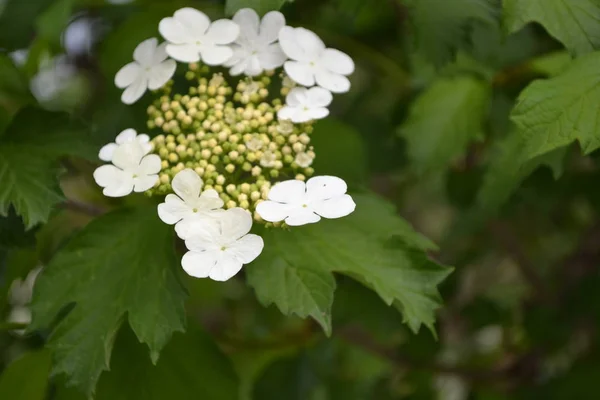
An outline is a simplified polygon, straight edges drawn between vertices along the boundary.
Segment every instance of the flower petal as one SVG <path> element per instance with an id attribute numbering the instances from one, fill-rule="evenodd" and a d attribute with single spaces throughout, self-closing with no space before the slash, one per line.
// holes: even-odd
<path id="1" fill-rule="evenodd" d="M 250 54 L 247 50 L 247 49 L 237 44 L 233 44 L 230 46 L 233 51 L 233 53 L 232 57 L 223 64 L 224 66 L 228 67 L 232 67 L 246 60 L 246 59 Z"/>
<path id="2" fill-rule="evenodd" d="M 210 251 L 200 252 L 188 251 L 182 258 L 181 263 L 182 267 L 187 274 L 193 277 L 200 278 L 204 278 L 208 277 L 211 271 L 217 263 L 219 254 L 215 251 Z"/>
<path id="3" fill-rule="evenodd" d="M 103 194 L 108 197 L 122 197 L 130 194 L 133 190 L 133 179 L 131 175 L 119 169 L 112 165 L 103 165 L 95 170 L 93 175 L 95 180 L 98 185 L 104 188 Z"/>
<path id="4" fill-rule="evenodd" d="M 285 106 L 278 111 L 278 118 L 284 120 L 293 120 L 297 112 L 297 108 L 293 107 Z"/>
<path id="5" fill-rule="evenodd" d="M 331 92 L 325 89 L 319 87 L 315 87 L 308 90 L 307 95 L 308 100 L 308 104 L 313 107 L 328 107 L 331 103 L 333 99 L 333 96 Z"/>
<path id="6" fill-rule="evenodd" d="M 304 199 L 306 191 L 306 183 L 300 180 L 287 180 L 276 184 L 271 188 L 268 195 L 268 199 L 276 202 L 290 204 L 301 204 Z"/>
<path id="7" fill-rule="evenodd" d="M 355 69 L 355 64 L 351 57 L 344 53 L 336 49 L 327 48 L 322 54 L 320 60 L 322 65 L 332 72 L 343 75 L 349 75 L 353 73 Z"/>
<path id="8" fill-rule="evenodd" d="M 182 23 L 171 17 L 167 17 L 162 19 L 159 23 L 159 31 L 162 36 L 170 43 L 175 44 L 183 44 L 193 42 L 194 38 Z"/>
<path id="9" fill-rule="evenodd" d="M 248 211 L 238 207 L 232 208 L 222 213 L 219 217 L 221 236 L 225 242 L 232 242 L 240 238 L 248 233 L 252 226 L 252 216 Z"/>
<path id="10" fill-rule="evenodd" d="M 113 154 L 115 150 L 118 146 L 116 143 L 109 143 L 101 148 L 98 156 L 100 160 L 108 162 L 111 162 Z"/>
<path id="11" fill-rule="evenodd" d="M 155 154 L 150 154 L 144 156 L 141 160 L 138 169 L 138 175 L 148 175 L 157 174 L 161 169 L 161 160 L 159 156 Z M 139 143 L 137 144 L 141 147 Z"/>
<path id="12" fill-rule="evenodd" d="M 326 218 L 340 218 L 348 215 L 354 211 L 357 206 L 350 195 L 344 194 L 344 195 L 325 200 L 313 202 L 310 205 L 314 212 L 319 215 Z"/>
<path id="13" fill-rule="evenodd" d="M 279 44 L 271 44 L 263 51 L 258 55 L 259 60 L 262 67 L 267 70 L 275 69 L 280 67 L 284 64 L 287 59 L 286 55 L 283 52 Z"/>
<path id="14" fill-rule="evenodd" d="M 166 50 L 169 56 L 178 61 L 182 62 L 186 62 L 190 63 L 199 61 L 200 59 L 199 47 L 194 44 L 169 44 L 166 46 Z"/>
<path id="15" fill-rule="evenodd" d="M 299 226 L 311 223 L 319 222 L 321 218 L 316 214 L 308 208 L 299 207 L 294 209 L 290 216 L 285 219 L 285 223 L 290 226 Z"/>
<path id="16" fill-rule="evenodd" d="M 133 84 L 142 74 L 142 69 L 138 63 L 133 62 L 126 65 L 120 69 L 117 73 L 115 77 L 115 85 L 119 88 L 123 89 Z"/>
<path id="17" fill-rule="evenodd" d="M 144 76 L 140 76 L 136 81 L 129 86 L 125 90 L 122 95 L 121 99 L 124 104 L 133 104 L 143 96 L 147 89 L 147 85 L 148 81 Z"/>
<path id="18" fill-rule="evenodd" d="M 313 120 L 322 119 L 328 116 L 329 115 L 329 111 L 327 108 L 323 107 L 316 107 L 318 108 L 313 108 L 309 109 L 306 113 L 306 118 L 308 118 L 308 120 Z M 308 122 L 306 121 L 293 121 L 296 122 Z"/>
<path id="19" fill-rule="evenodd" d="M 343 179 L 333 176 L 317 176 L 311 178 L 306 182 L 307 192 L 307 196 L 310 201 L 316 201 L 325 200 L 340 196 L 346 193 L 347 189 L 347 185 Z"/>
<path id="20" fill-rule="evenodd" d="M 152 90 L 156 90 L 163 86 L 171 79 L 175 72 L 176 68 L 176 62 L 173 60 L 167 60 L 163 62 L 154 66 L 149 70 L 148 75 L 148 88 Z"/>
<path id="21" fill-rule="evenodd" d="M 210 271 L 209 276 L 212 279 L 216 281 L 227 281 L 235 275 L 241 270 L 243 264 L 234 258 L 223 254 L 220 259 L 216 264 Z"/>
<path id="22" fill-rule="evenodd" d="M 157 209 L 159 218 L 165 223 L 171 225 L 175 224 L 183 219 L 192 215 L 192 211 L 180 198 L 173 194 L 168 194 L 165 199 L 165 202 L 158 205 Z"/>
<path id="23" fill-rule="evenodd" d="M 137 132 L 135 129 L 129 128 L 124 130 L 118 134 L 115 140 L 116 144 L 121 144 L 134 141 L 135 140 L 137 136 Z"/>
<path id="24" fill-rule="evenodd" d="M 215 21 L 211 24 L 206 33 L 205 38 L 211 42 L 218 45 L 223 45 L 230 44 L 236 40 L 240 33 L 240 27 L 234 22 L 230 20 L 226 19 L 222 19 Z"/>
<path id="25" fill-rule="evenodd" d="M 257 76 L 261 74 L 264 70 L 261 65 L 258 56 L 254 55 L 249 58 L 249 59 L 245 69 L 245 75 L 253 77 L 253 76 Z"/>
<path id="26" fill-rule="evenodd" d="M 155 185 L 159 178 L 157 174 L 152 175 L 148 175 L 140 176 L 133 178 L 134 186 L 134 191 L 140 193 L 138 192 L 143 192 L 150 189 Z"/>
<path id="27" fill-rule="evenodd" d="M 193 8 L 185 7 L 174 12 L 174 19 L 182 25 L 189 36 L 196 40 L 205 35 L 210 25 L 210 20 L 208 16 L 202 12 Z"/>
<path id="28" fill-rule="evenodd" d="M 164 61 L 168 58 L 168 55 L 166 51 L 167 42 L 164 42 L 157 46 L 155 50 L 152 61 L 152 65 L 156 65 Z"/>
<path id="29" fill-rule="evenodd" d="M 286 97 L 286 105 L 290 106 L 295 107 L 303 106 L 308 104 L 308 89 L 301 87 L 295 87 L 290 91 Z"/>
<path id="30" fill-rule="evenodd" d="M 220 65 L 226 62 L 233 54 L 233 50 L 227 46 L 210 46 L 206 45 L 200 47 L 200 52 L 202 57 L 202 61 L 206 64 L 210 66 L 215 66 Z"/>
<path id="31" fill-rule="evenodd" d="M 146 134 L 142 134 L 144 133 L 140 134 L 135 137 L 137 141 L 141 144 L 144 144 L 149 142 L 150 141 L 150 137 Z M 134 131 L 135 133 L 135 130 Z"/>
<path id="32" fill-rule="evenodd" d="M 260 25 L 260 38 L 263 43 L 273 43 L 278 39 L 279 33 L 286 23 L 285 18 L 281 12 L 276 11 L 272 11 L 264 15 Z"/>
<path id="33" fill-rule="evenodd" d="M 207 248 L 208 244 L 214 242 L 219 233 L 219 227 L 216 215 L 225 211 L 219 210 L 211 212 L 193 213 L 192 215 L 184 219 L 176 224 L 175 230 L 179 238 L 186 240 L 194 238 L 196 242 L 191 242 L 187 245 L 189 250 L 198 250 L 198 247 L 193 244 L 201 239 L 202 249 Z"/>
<path id="34" fill-rule="evenodd" d="M 306 62 L 313 61 L 313 55 L 307 53 L 302 45 L 298 41 L 296 36 L 296 32 L 295 28 L 289 26 L 285 26 L 280 30 L 279 35 L 279 42 L 284 52 L 290 59 L 298 61 L 304 61 Z"/>
<path id="35" fill-rule="evenodd" d="M 295 36 L 296 40 L 304 50 L 306 54 L 311 56 L 313 58 L 319 57 L 325 49 L 325 45 L 318 35 L 311 31 L 301 27 L 297 27 L 299 28 L 295 28 Z"/>
<path id="36" fill-rule="evenodd" d="M 253 9 L 247 8 L 243 8 L 236 12 L 232 19 L 240 28 L 240 33 L 235 42 L 246 45 L 249 45 L 255 42 L 258 36 L 260 20 L 258 15 Z"/>
<path id="37" fill-rule="evenodd" d="M 133 55 L 134 60 L 140 64 L 145 67 L 153 65 L 153 61 L 155 52 L 159 41 L 155 38 L 151 38 L 143 41 L 135 48 Z"/>
<path id="38" fill-rule="evenodd" d="M 217 191 L 213 189 L 208 189 L 201 193 L 199 199 L 195 203 L 199 209 L 206 210 L 213 210 L 221 208 L 224 204 L 223 200 L 219 196 Z"/>
<path id="39" fill-rule="evenodd" d="M 200 195 L 201 190 L 203 186 L 203 180 L 194 170 L 187 168 L 176 174 L 172 181 L 171 185 L 175 193 L 185 201 L 188 205 L 193 205 Z"/>
<path id="40" fill-rule="evenodd" d="M 284 204 L 273 201 L 266 200 L 268 201 L 263 201 L 256 206 L 256 211 L 265 221 L 272 222 L 278 222 L 282 221 L 289 216 L 291 210 L 294 206 L 288 204 Z"/>
<path id="41" fill-rule="evenodd" d="M 315 85 L 315 77 L 313 71 L 307 63 L 295 61 L 286 61 L 284 65 L 285 71 L 290 78 L 295 82 L 301 85 L 309 87 Z"/>
<path id="42" fill-rule="evenodd" d="M 124 170 L 128 169 L 133 170 L 138 168 L 144 156 L 144 152 L 141 145 L 136 141 L 120 144 L 114 152 L 112 161 L 114 165 Z"/>
<path id="43" fill-rule="evenodd" d="M 225 250 L 226 253 L 230 254 L 239 261 L 244 264 L 248 264 L 258 257 L 264 248 L 264 241 L 260 236 L 253 234 L 248 234 L 240 239 Z"/>
<path id="44" fill-rule="evenodd" d="M 318 85 L 335 93 L 344 93 L 349 91 L 351 86 L 350 82 L 348 78 L 342 75 L 327 71 L 323 69 L 316 72 L 315 79 Z"/>
<path id="45" fill-rule="evenodd" d="M 232 66 L 231 70 L 230 68 L 230 73 L 232 76 L 236 76 L 242 74 L 245 70 L 248 64 L 247 60 L 242 60 Z"/>

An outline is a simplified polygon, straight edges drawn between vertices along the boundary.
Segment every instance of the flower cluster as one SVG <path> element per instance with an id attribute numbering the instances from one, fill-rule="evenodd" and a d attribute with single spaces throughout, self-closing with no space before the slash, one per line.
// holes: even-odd
<path id="1" fill-rule="evenodd" d="M 342 178 L 327 176 L 314 176 L 312 165 L 317 153 L 310 143 L 315 121 L 327 117 L 333 94 L 347 92 L 350 88 L 348 77 L 355 69 L 351 58 L 338 50 L 327 48 L 316 34 L 306 29 L 287 27 L 284 16 L 278 12 L 267 13 L 262 19 L 251 9 L 242 9 L 230 20 L 223 19 L 212 22 L 203 12 L 190 8 L 183 8 L 161 21 L 158 30 L 167 41 L 161 44 L 154 38 L 146 40 L 138 45 L 133 54 L 134 61 L 124 66 L 115 76 L 115 84 L 124 90 L 121 101 L 126 104 L 137 102 L 149 89 L 156 97 L 147 109 L 147 125 L 153 137 L 128 128 L 100 150 L 99 158 L 108 163 L 95 170 L 94 177 L 106 196 L 119 197 L 135 192 L 144 192 L 149 196 L 166 196 L 157 211 L 161 220 L 173 226 L 189 251 L 182 257 L 182 266 L 189 275 L 222 281 L 231 278 L 246 264 L 258 257 L 264 245 L 261 237 L 250 233 L 253 221 L 277 227 L 295 226 L 318 222 L 322 218 L 340 218 L 351 213 L 356 207 Z M 182 93 L 173 79 L 178 61 L 187 64 L 184 74 L 189 88 Z M 229 74 L 215 71 L 215 67 L 227 67 Z"/>

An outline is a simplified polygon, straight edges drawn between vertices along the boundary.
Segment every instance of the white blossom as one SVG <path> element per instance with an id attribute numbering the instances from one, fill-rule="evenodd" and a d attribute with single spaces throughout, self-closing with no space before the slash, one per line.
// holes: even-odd
<path id="1" fill-rule="evenodd" d="M 289 135 L 289 134 L 293 133 L 294 127 L 293 123 L 289 120 L 285 119 L 281 119 L 280 121 L 279 119 L 279 124 L 277 126 L 277 131 L 281 134 L 285 136 Z"/>
<path id="2" fill-rule="evenodd" d="M 159 24 L 159 30 L 161 34 L 169 43 L 166 48 L 167 53 L 173 58 L 179 61 L 188 63 L 202 61 L 206 64 L 212 66 L 221 65 L 232 57 L 233 51 L 229 46 L 239 35 L 240 29 L 238 25 L 231 20 L 221 19 L 213 22 L 203 13 L 195 9 L 187 7 L 174 12 L 174 16 L 162 19 Z"/>
<path id="3" fill-rule="evenodd" d="M 316 84 L 335 93 L 347 92 L 350 88 L 350 82 L 346 76 L 353 74 L 355 66 L 353 60 L 346 54 L 336 49 L 326 48 L 322 40 L 312 31 L 302 28 L 294 28 L 286 26 L 279 32 L 279 43 L 284 52 L 291 60 L 284 63 L 284 70 L 290 78 L 301 85 L 310 87 Z"/>
<path id="4" fill-rule="evenodd" d="M 251 151 L 258 151 L 263 147 L 264 143 L 257 135 L 253 135 L 251 139 L 245 142 L 246 147 Z"/>
<path id="5" fill-rule="evenodd" d="M 99 186 L 104 188 L 103 195 L 110 197 L 120 197 L 128 195 L 133 191 L 138 192 L 143 192 L 153 187 L 158 180 L 158 173 L 161 169 L 161 160 L 159 156 L 154 154 L 146 155 L 144 149 L 140 143 L 136 141 L 124 143 L 119 145 L 114 151 L 112 159 L 112 164 L 108 164 L 101 166 L 95 170 L 93 175 L 96 182 Z"/>
<path id="6" fill-rule="evenodd" d="M 135 49 L 133 54 L 134 62 L 129 63 L 119 70 L 115 77 L 115 83 L 118 88 L 125 89 L 122 95 L 121 99 L 124 104 L 131 104 L 139 100 L 148 89 L 153 90 L 159 89 L 169 81 L 175 72 L 176 68 L 176 62 L 168 58 L 165 48 L 165 43 L 158 45 L 158 40 L 155 38 L 151 38 L 140 43 Z"/>
<path id="7" fill-rule="evenodd" d="M 165 202 L 158 205 L 158 214 L 160 219 L 164 222 L 171 225 L 176 224 L 175 228 L 177 233 L 180 238 L 185 239 L 200 226 L 206 223 L 211 223 L 210 219 L 216 217 L 215 212 L 223 207 L 224 203 L 215 190 L 211 189 L 202 192 L 203 182 L 200 176 L 193 169 L 184 169 L 175 175 L 171 183 L 171 185 L 175 194 L 168 194 L 165 199 Z"/>
<path id="8" fill-rule="evenodd" d="M 238 11 L 233 17 L 233 21 L 239 25 L 240 29 L 240 34 L 232 45 L 233 55 L 224 65 L 231 68 L 229 73 L 233 76 L 243 74 L 250 76 L 256 76 L 261 74 L 265 70 L 270 70 L 281 67 L 287 59 L 280 46 L 277 42 L 280 30 L 285 26 L 285 20 L 284 15 L 277 11 L 273 11 L 266 14 L 261 21 L 257 13 L 253 9 L 245 8 Z"/>
<path id="9" fill-rule="evenodd" d="M 116 138 L 114 143 L 110 143 L 106 145 L 101 148 L 99 154 L 99 158 L 103 161 L 108 162 L 112 161 L 113 154 L 117 147 L 121 144 L 137 141 L 142 146 L 145 155 L 151 152 L 153 148 L 148 135 L 144 134 L 137 134 L 136 130 L 130 128 L 122 131 Z"/>
<path id="10" fill-rule="evenodd" d="M 260 160 L 260 164 L 262 167 L 269 168 L 275 167 L 277 159 L 275 153 L 269 150 L 268 150 L 263 153 L 263 154 Z"/>
<path id="11" fill-rule="evenodd" d="M 294 123 L 301 123 L 324 118 L 330 114 L 327 108 L 331 103 L 333 98 L 332 93 L 325 89 L 318 87 L 314 87 L 309 89 L 301 87 L 296 87 L 290 91 L 286 98 L 286 105 L 278 111 L 278 118 L 286 120 L 290 120 Z"/>
<path id="12" fill-rule="evenodd" d="M 37 74 L 30 80 L 30 89 L 35 98 L 41 103 L 45 104 L 48 109 L 58 109 L 61 108 L 51 103 L 69 90 L 69 88 L 74 83 L 77 76 L 77 69 L 69 61 L 66 55 L 60 55 L 54 58 L 45 55 L 41 59 Z"/>
<path id="13" fill-rule="evenodd" d="M 204 224 L 202 229 L 197 230 L 194 235 L 185 241 L 186 246 L 190 251 L 185 254 L 182 259 L 182 267 L 189 275 L 199 278 L 204 278 L 208 277 L 216 281 L 226 281 L 239 272 L 244 264 L 252 262 L 262 251 L 264 244 L 261 237 L 253 234 L 248 234 L 252 225 L 252 218 L 249 212 L 241 208 L 233 208 L 219 214 L 216 224 Z"/>
<path id="14" fill-rule="evenodd" d="M 298 180 L 289 180 L 278 183 L 271 188 L 268 195 L 268 200 L 259 203 L 256 210 L 263 219 L 270 222 L 277 222 L 285 220 L 285 223 L 291 226 L 297 226 L 320 221 L 321 217 L 328 218 L 339 218 L 348 215 L 353 212 L 356 206 L 351 196 L 346 194 L 347 186 L 342 179 L 331 176 L 316 176 L 305 182 Z"/>
<path id="15" fill-rule="evenodd" d="M 7 317 L 7 323 L 27 324 L 31 323 L 32 316 L 29 306 L 32 297 L 34 284 L 42 268 L 41 266 L 30 271 L 24 280 L 17 279 L 12 282 L 9 291 L 8 300 L 11 306 L 11 309 Z M 10 332 L 20 336 L 25 334 L 25 329 L 15 329 Z"/>
<path id="16" fill-rule="evenodd" d="M 296 155 L 294 162 L 299 166 L 299 167 L 304 168 L 310 167 L 313 161 L 313 158 L 309 156 L 306 152 L 301 152 Z"/>

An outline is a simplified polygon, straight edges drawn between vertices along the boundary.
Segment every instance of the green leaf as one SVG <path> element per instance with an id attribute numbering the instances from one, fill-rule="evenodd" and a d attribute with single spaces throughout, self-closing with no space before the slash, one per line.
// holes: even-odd
<path id="1" fill-rule="evenodd" d="M 436 172 L 443 170 L 453 161 L 464 154 L 470 142 L 482 136 L 483 125 L 488 113 L 491 89 L 488 83 L 469 76 L 460 76 L 452 78 L 442 78 L 437 80 L 417 98 L 411 107 L 408 118 L 400 128 L 400 135 L 406 139 L 408 147 L 408 155 L 416 170 L 421 173 Z"/>
<path id="2" fill-rule="evenodd" d="M 563 43 L 572 54 L 579 55 L 593 51 L 600 47 L 600 3 L 596 0 L 548 0 L 542 1 L 520 0 L 504 0 L 504 22 L 509 33 L 519 30 L 529 22 L 538 22 L 547 30 L 550 35 Z"/>
<path id="3" fill-rule="evenodd" d="M 596 106 L 600 101 L 600 71 L 598 67 L 600 60 L 600 52 L 595 52 L 577 59 L 561 74 L 551 79 L 534 81 L 520 94 L 517 104 L 511 113 L 511 117 L 524 141 L 524 159 L 528 159 L 568 145 L 578 139 L 584 153 L 587 154 L 600 147 L 600 109 Z"/>
<path id="4" fill-rule="evenodd" d="M 47 220 L 54 206 L 62 201 L 63 197 L 58 185 L 58 168 L 57 161 L 60 156 L 71 155 L 91 158 L 95 156 L 96 149 L 90 144 L 81 128 L 71 122 L 66 114 L 49 112 L 34 108 L 25 108 L 17 114 L 8 128 L 0 138 L 0 206 L 0 216 L 6 216 L 12 204 L 18 215 L 22 216 L 28 229 Z"/>
<path id="5" fill-rule="evenodd" d="M 47 345 L 53 350 L 54 360 L 53 374 L 64 373 L 68 375 L 68 383 L 88 393 L 92 393 L 102 371 L 108 368 L 113 341 L 125 314 L 140 341 L 147 344 L 154 361 L 158 360 L 159 353 L 174 332 L 184 330 L 185 323 L 184 302 L 186 294 L 178 276 L 179 268 L 172 245 L 173 229 L 159 220 L 154 206 L 120 210 L 103 216 L 93 221 L 71 240 L 56 256 L 37 279 L 32 304 L 33 321 L 30 330 L 48 327 L 67 305 L 74 305 L 68 314 L 55 327 Z"/>
<path id="6" fill-rule="evenodd" d="M 404 320 L 415 333 L 423 323 L 433 331 L 434 313 L 441 303 L 436 286 L 452 271 L 427 259 L 425 251 L 436 248 L 430 241 L 414 231 L 404 220 L 396 215 L 393 206 L 376 196 L 368 194 L 353 195 L 357 206 L 356 211 L 349 216 L 338 220 L 323 220 L 319 223 L 295 228 L 289 230 L 269 229 L 264 232 L 265 251 L 247 270 L 250 284 L 254 287 L 261 301 L 274 303 L 284 312 L 311 315 L 320 311 L 327 313 L 317 321 L 330 320 L 329 310 L 323 309 L 334 289 L 333 280 L 326 281 L 324 277 L 326 273 L 337 272 L 349 275 L 375 291 L 389 305 L 397 303 L 403 312 Z M 285 290 L 272 287 L 274 281 L 286 286 Z M 276 274 L 280 277 L 267 279 L 265 274 Z M 297 277 L 298 271 L 304 274 L 302 279 Z M 286 277 L 294 277 L 290 282 L 286 282 Z M 302 280 L 302 286 L 298 287 L 298 280 Z M 319 271 L 311 274 L 306 271 Z"/>
<path id="7" fill-rule="evenodd" d="M 225 13 L 228 15 L 232 15 L 240 9 L 245 8 L 250 8 L 256 11 L 259 15 L 263 15 L 270 11 L 279 10 L 284 4 L 288 2 L 292 2 L 294 0 L 227 0 L 225 7 Z"/>
<path id="8" fill-rule="evenodd" d="M 61 36 L 69 21 L 76 3 L 82 0 L 55 0 L 37 19 L 35 24 L 39 35 L 49 43 L 57 47 L 61 45 Z"/>
<path id="9" fill-rule="evenodd" d="M 53 3 L 53 0 L 30 0 L 26 1 L 20 0 L 4 0 L 3 8 L 0 5 L 0 48 L 8 50 L 15 50 L 28 47 L 33 36 L 36 17 L 42 13 L 45 9 Z"/>
<path id="10" fill-rule="evenodd" d="M 335 280 L 332 274 L 326 271 L 312 269 L 306 264 L 297 266 L 289 263 L 282 257 L 277 249 L 266 247 L 261 256 L 261 260 L 247 269 L 248 283 L 256 289 L 257 296 L 263 305 L 275 304 L 285 315 L 296 314 L 302 318 L 311 317 L 321 325 L 327 335 L 331 335 L 331 310 L 335 287 Z"/>
<path id="11" fill-rule="evenodd" d="M 43 350 L 27 352 L 9 365 L 0 376 L 0 399 L 15 400 L 44 400 L 46 397 L 46 392 L 50 367 L 50 352 Z"/>

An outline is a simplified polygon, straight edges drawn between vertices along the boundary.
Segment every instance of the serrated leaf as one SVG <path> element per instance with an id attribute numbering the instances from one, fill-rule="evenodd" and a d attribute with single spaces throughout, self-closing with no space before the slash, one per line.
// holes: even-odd
<path id="1" fill-rule="evenodd" d="M 335 279 L 329 272 L 311 269 L 309 265 L 296 266 L 287 262 L 282 254 L 275 248 L 266 247 L 261 256 L 261 260 L 247 269 L 248 283 L 255 288 L 258 299 L 265 305 L 274 304 L 286 315 L 296 314 L 302 318 L 311 317 L 319 323 L 327 335 L 331 335 L 331 310 L 335 286 Z"/>
<path id="2" fill-rule="evenodd" d="M 16 360 L 7 366 L 0 376 L 0 399 L 15 400 L 44 400 L 46 397 L 46 391 L 48 383 L 48 375 L 50 368 L 50 353 L 45 350 L 39 350 L 26 353 Z"/>
<path id="3" fill-rule="evenodd" d="M 470 142 L 481 137 L 484 121 L 488 113 L 491 89 L 488 83 L 469 76 L 460 76 L 452 78 L 442 78 L 437 80 L 417 98 L 411 107 L 408 118 L 399 129 L 400 135 L 406 139 L 408 147 L 408 155 L 415 169 L 420 173 L 437 172 L 444 169 L 453 161 L 464 154 Z"/>
<path id="4" fill-rule="evenodd" d="M 413 230 L 404 220 L 397 216 L 390 204 L 374 195 L 360 194 L 353 196 L 357 205 L 356 211 L 349 216 L 336 220 L 323 220 L 316 224 L 293 228 L 288 231 L 277 229 L 267 230 L 264 235 L 266 258 L 264 252 L 247 270 L 248 274 L 264 271 L 271 271 L 281 268 L 309 269 L 323 273 L 339 272 L 350 276 L 372 289 L 389 305 L 398 301 L 402 308 L 404 319 L 416 333 L 422 323 L 433 330 L 434 313 L 441 303 L 436 286 L 447 277 L 451 269 L 437 264 L 427 258 L 424 252 L 435 247 L 431 242 Z M 273 281 L 254 275 L 250 281 L 260 297 L 268 297 L 268 302 L 275 302 L 282 311 L 299 312 L 288 307 L 291 299 L 297 304 L 305 304 L 295 298 L 277 296 L 277 289 L 272 287 Z M 306 286 L 313 298 L 323 297 L 326 292 L 321 285 L 318 289 Z M 302 309 L 303 314 L 310 314 L 306 309 Z"/>
<path id="5" fill-rule="evenodd" d="M 600 47 L 600 3 L 596 0 L 546 0 L 542 1 L 520 0 L 503 0 L 505 26 L 509 33 L 519 30 L 529 22 L 538 22 L 554 37 L 563 43 L 572 54 L 579 55 L 590 52 Z"/>
<path id="6" fill-rule="evenodd" d="M 600 100 L 600 71 L 598 67 L 600 60 L 600 52 L 595 52 L 577 59 L 561 74 L 551 79 L 534 81 L 520 94 L 518 101 L 511 114 L 511 119 L 515 123 L 524 142 L 525 149 L 523 154 L 526 160 L 567 145 L 578 140 L 585 155 L 600 147 L 600 108 L 596 107 Z"/>
<path id="7" fill-rule="evenodd" d="M 93 392 L 101 372 L 108 368 L 113 341 L 122 321 L 126 317 L 140 341 L 148 345 L 153 359 L 157 360 L 160 351 L 175 331 L 184 331 L 185 323 L 184 302 L 186 295 L 178 276 L 179 266 L 172 246 L 173 232 L 170 227 L 161 222 L 154 206 L 120 210 L 103 216 L 93 221 L 71 240 L 52 260 L 37 279 L 32 304 L 33 319 L 30 329 L 34 330 L 48 327 L 66 306 L 73 305 L 72 309 L 55 327 L 48 342 L 54 357 L 53 374 L 67 373 L 69 385 L 75 386 L 89 394 Z"/>
<path id="8" fill-rule="evenodd" d="M 256 11 L 261 16 L 265 14 L 270 11 L 279 10 L 284 4 L 288 2 L 292 2 L 294 0 L 227 0 L 225 7 L 225 13 L 228 15 L 232 15 L 240 9 L 245 8 L 250 8 Z"/>

